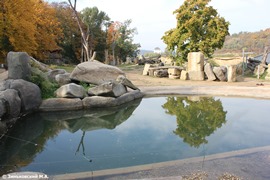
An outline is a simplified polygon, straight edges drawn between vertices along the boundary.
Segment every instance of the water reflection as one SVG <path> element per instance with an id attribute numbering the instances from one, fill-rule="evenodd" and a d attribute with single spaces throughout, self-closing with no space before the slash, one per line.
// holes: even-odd
<path id="1" fill-rule="evenodd" d="M 83 144 L 83 139 L 86 131 L 104 128 L 109 129 L 114 129 L 118 125 L 127 120 L 140 103 L 142 99 L 138 99 L 134 101 L 117 107 L 103 109 L 85 110 L 78 111 L 37 113 L 20 119 L 12 129 L 12 130 L 3 137 L 0 142 L 0 176 L 9 172 L 20 171 L 20 168 L 24 167 L 32 163 L 36 156 L 46 148 L 46 142 L 50 139 L 54 139 L 58 134 L 60 132 L 65 129 L 73 133 L 81 129 L 83 133 L 76 152 L 75 153 L 79 152 L 81 146 L 83 149 L 83 155 L 85 150 Z"/>
<path id="2" fill-rule="evenodd" d="M 166 103 L 162 107 L 167 111 L 165 112 L 171 115 L 175 115 L 177 119 L 177 127 L 174 133 L 184 140 L 183 141 L 194 147 L 198 147 L 202 144 L 207 144 L 208 142 L 206 139 L 206 137 L 211 135 L 214 131 L 222 126 L 226 121 L 226 112 L 223 108 L 222 103 L 219 99 L 215 100 L 214 98 L 210 97 L 194 97 L 190 98 L 186 97 L 168 97 Z"/>
<path id="3" fill-rule="evenodd" d="M 55 137 L 63 128 L 62 124 L 59 122 L 51 122 L 47 121 L 47 122 L 43 121 L 37 113 L 33 115 L 29 116 L 23 118 L 18 121 L 11 131 L 2 138 L 0 144 L 0 175 L 10 172 L 19 171 L 20 168 L 26 166 L 32 162 L 38 153 L 43 151 L 47 140 Z"/>

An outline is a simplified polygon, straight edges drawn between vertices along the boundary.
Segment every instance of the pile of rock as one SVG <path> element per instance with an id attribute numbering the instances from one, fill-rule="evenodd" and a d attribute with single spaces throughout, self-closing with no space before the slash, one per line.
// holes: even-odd
<path id="1" fill-rule="evenodd" d="M 150 64 L 146 64 L 144 68 L 143 75 L 146 75 L 158 77 L 168 77 L 172 79 L 190 80 L 197 81 L 204 81 L 202 80 L 215 81 L 215 80 L 222 81 L 235 82 L 236 80 L 236 70 L 237 66 L 236 65 L 216 67 L 212 67 L 209 63 L 204 60 L 204 56 L 202 53 L 198 52 L 193 52 L 188 54 L 188 63 L 187 68 L 183 67 L 175 66 L 157 66 Z"/>
<path id="2" fill-rule="evenodd" d="M 18 53 L 10 52 L 7 57 L 7 62 L 9 70 L 8 73 L 8 79 L 0 82 L 0 125 L 2 128 L 0 128 L 0 134 L 2 129 L 4 132 L 9 123 L 13 122 L 21 116 L 27 113 L 37 110 L 42 102 L 40 89 L 37 85 L 32 83 L 28 81 L 31 75 L 31 68 L 28 62 L 30 58 L 27 54 L 22 52 Z"/>
<path id="3" fill-rule="evenodd" d="M 66 72 L 59 70 L 54 70 L 49 72 L 47 75 L 62 85 L 55 93 L 57 98 L 53 98 L 44 100 L 38 110 L 45 111 L 51 111 L 72 110 L 96 107 L 106 107 L 117 106 L 135 99 L 140 98 L 143 96 L 139 89 L 135 86 L 125 77 L 125 73 L 117 67 L 104 64 L 97 61 L 90 61 L 79 64 L 75 68 L 70 75 Z M 90 84 L 95 86 L 87 89 L 79 84 Z"/>
<path id="4" fill-rule="evenodd" d="M 0 82 L 0 113 L 1 127 L 3 126 L 2 121 L 10 119 L 17 118 L 26 113 L 37 110 L 44 111 L 73 110 L 94 107 L 103 107 L 116 106 L 134 100 L 143 96 L 139 89 L 135 86 L 125 77 L 125 73 L 116 67 L 104 64 L 97 61 L 91 61 L 82 63 L 76 66 L 76 67 L 71 74 L 62 69 L 51 70 L 45 65 L 31 58 L 27 53 L 21 52 L 10 52 L 7 57 L 8 71 L 8 78 L 5 80 Z M 29 82 L 29 81 L 33 73 L 41 73 L 46 76 L 45 80 L 58 82 L 61 86 L 55 93 L 57 98 L 48 99 L 42 101 L 40 88 L 36 84 Z M 84 84 L 86 83 L 91 84 L 93 87 L 87 90 L 79 84 Z"/>

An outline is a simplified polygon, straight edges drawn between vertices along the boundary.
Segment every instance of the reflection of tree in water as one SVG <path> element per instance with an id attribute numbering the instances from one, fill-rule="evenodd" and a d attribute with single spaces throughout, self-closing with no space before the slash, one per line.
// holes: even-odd
<path id="1" fill-rule="evenodd" d="M 200 98 L 200 101 L 192 101 L 185 97 L 168 97 L 166 103 L 162 107 L 166 109 L 166 113 L 173 115 L 176 115 L 177 119 L 177 129 L 173 132 L 183 139 L 183 141 L 187 143 L 192 146 L 197 147 L 204 143 L 208 143 L 206 137 L 212 134 L 216 129 L 221 127 L 223 123 L 225 123 L 226 114 L 227 112 L 223 110 L 222 104 L 220 100 L 215 100 L 214 98 L 206 97 Z"/>

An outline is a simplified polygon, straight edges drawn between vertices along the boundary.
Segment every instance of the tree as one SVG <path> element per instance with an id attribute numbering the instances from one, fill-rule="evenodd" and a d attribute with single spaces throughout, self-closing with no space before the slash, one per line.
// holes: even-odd
<path id="1" fill-rule="evenodd" d="M 106 40 L 104 36 L 105 36 L 105 32 L 102 29 L 103 25 L 104 27 L 110 19 L 108 15 L 104 12 L 103 11 L 99 11 L 97 7 L 92 7 L 94 8 L 86 8 L 81 11 L 81 17 L 82 21 L 86 27 L 86 33 L 89 45 L 90 56 L 92 56 L 94 50 L 102 44 L 102 41 L 100 41 L 101 38 L 104 42 Z"/>
<path id="2" fill-rule="evenodd" d="M 35 37 L 36 27 L 34 22 L 36 21 L 36 16 L 33 11 L 26 11 L 26 9 L 33 8 L 35 7 L 35 2 L 31 0 L 27 4 L 24 0 L 19 0 L 15 2 L 15 0 L 1 0 L 1 4 L 0 19 L 1 19 L 0 26 L 0 38 L 1 40 L 0 47 L 2 58 L 7 56 L 5 55 L 10 51 L 25 51 L 31 54 L 36 53 L 37 47 L 37 42 L 35 41 Z"/>
<path id="3" fill-rule="evenodd" d="M 55 48 L 58 48 L 57 43 L 57 39 L 62 35 L 61 28 L 59 28 L 59 24 L 55 15 L 55 9 L 47 3 L 41 0 L 31 0 L 27 1 L 27 3 L 23 0 L 1 0 L 0 5 L 1 10 L 0 13 L 0 55 L 3 59 L 9 51 L 24 51 L 33 56 L 41 60 L 44 56 L 44 52 L 52 50 Z"/>
<path id="4" fill-rule="evenodd" d="M 35 25 L 36 25 L 37 30 L 36 31 L 35 37 L 37 44 L 38 44 L 37 49 L 38 54 L 34 56 L 39 59 L 44 59 L 46 55 L 45 56 L 46 52 L 49 52 L 60 49 L 58 45 L 58 41 L 62 36 L 62 29 L 58 20 L 56 16 L 56 9 L 51 5 L 45 2 L 39 1 L 37 1 L 36 6 L 36 16 L 37 20 Z"/>
<path id="5" fill-rule="evenodd" d="M 113 59 L 113 64 L 115 64 L 116 60 L 115 56 L 115 52 L 116 42 L 119 37 L 120 37 L 120 31 L 119 31 L 121 24 L 120 22 L 116 21 L 117 22 L 112 22 L 109 26 L 107 34 L 107 44 L 111 47 Z"/>
<path id="6" fill-rule="evenodd" d="M 89 46 L 88 39 L 90 37 L 86 35 L 88 34 L 84 31 L 83 26 L 81 21 L 80 16 L 76 9 L 77 1 L 78 0 L 74 0 L 74 3 L 71 2 L 71 0 L 68 0 L 70 6 L 73 11 L 73 12 L 75 16 L 76 21 L 80 31 L 82 39 L 83 53 L 86 57 L 84 59 L 84 55 L 82 61 L 86 61 L 84 60 L 90 61 Z"/>
<path id="7" fill-rule="evenodd" d="M 170 30 L 166 32 L 162 39 L 167 46 L 167 49 L 175 52 L 178 59 L 182 61 L 187 61 L 187 54 L 190 52 L 195 52 L 202 51 L 206 56 L 211 57 L 215 50 L 222 47 L 226 36 L 229 35 L 228 29 L 229 23 L 224 18 L 219 16 L 217 12 L 212 6 L 208 6 L 208 3 L 212 0 L 185 0 L 184 4 L 179 7 L 179 9 L 175 10 L 173 14 L 176 14 L 177 24 L 176 28 Z"/>
<path id="8" fill-rule="evenodd" d="M 138 49 L 140 46 L 140 44 L 137 44 L 133 43 L 133 38 L 136 33 L 137 35 L 137 29 L 135 28 L 130 28 L 130 24 L 133 22 L 130 19 L 123 22 L 119 29 L 119 33 L 120 35 L 116 42 L 117 44 L 118 50 L 117 54 L 118 54 L 119 59 L 125 62 L 127 57 L 136 57 L 139 51 Z"/>
<path id="9" fill-rule="evenodd" d="M 60 24 L 63 34 L 60 38 L 58 42 L 60 47 L 62 48 L 62 54 L 65 59 L 68 59 L 73 62 L 77 62 L 80 58 L 81 42 L 81 35 L 77 25 L 73 11 L 70 7 L 66 2 L 62 2 L 60 3 L 53 3 L 52 5 L 56 10 L 56 16 Z"/>
<path id="10" fill-rule="evenodd" d="M 117 64 L 117 63 L 116 59 L 120 61 L 120 60 L 125 61 L 128 56 L 132 57 L 136 57 L 139 51 L 138 49 L 140 46 L 140 44 L 137 44 L 133 43 L 133 40 L 134 34 L 138 33 L 136 28 L 130 28 L 131 20 L 127 20 L 123 23 L 119 22 L 113 22 L 109 27 L 107 37 L 107 43 L 110 44 L 112 50 L 113 58 L 114 63 Z"/>

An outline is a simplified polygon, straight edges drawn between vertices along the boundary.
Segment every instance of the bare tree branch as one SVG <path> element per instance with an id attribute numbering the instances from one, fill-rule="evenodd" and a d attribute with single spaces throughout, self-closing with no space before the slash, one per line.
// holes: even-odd
<path id="1" fill-rule="evenodd" d="M 75 15 L 77 23 L 81 33 L 82 39 L 82 47 L 83 45 L 84 52 L 86 56 L 87 61 L 90 61 L 89 46 L 88 42 L 88 38 L 83 30 L 79 15 L 78 16 L 78 12 L 76 10 L 76 6 L 77 0 L 74 0 L 74 6 L 71 1 L 72 0 L 68 0 L 69 4 L 73 11 Z"/>

